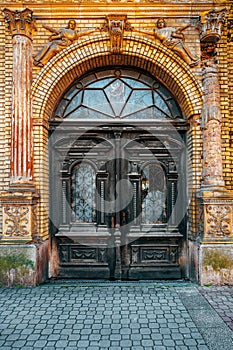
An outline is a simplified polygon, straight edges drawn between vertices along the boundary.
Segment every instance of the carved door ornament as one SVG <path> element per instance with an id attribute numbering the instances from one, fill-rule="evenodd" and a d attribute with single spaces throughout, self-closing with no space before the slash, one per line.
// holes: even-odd
<path id="1" fill-rule="evenodd" d="M 131 31 L 134 29 L 133 28 L 127 19 L 127 15 L 125 14 L 110 14 L 105 18 L 105 22 L 104 24 L 100 30 L 104 32 L 108 32 L 110 37 L 110 51 L 113 53 L 119 53 L 122 51 L 123 39 L 124 31 Z"/>
<path id="2" fill-rule="evenodd" d="M 175 28 L 167 26 L 166 22 L 164 18 L 160 18 L 156 21 L 154 30 L 150 32 L 151 31 L 134 30 L 136 31 L 153 37 L 156 42 L 163 45 L 168 48 L 177 53 L 186 63 L 192 67 L 197 65 L 199 61 L 198 57 L 192 53 L 188 47 L 185 43 L 185 37 L 183 32 L 189 27 L 194 24 L 190 23 L 182 27 Z"/>

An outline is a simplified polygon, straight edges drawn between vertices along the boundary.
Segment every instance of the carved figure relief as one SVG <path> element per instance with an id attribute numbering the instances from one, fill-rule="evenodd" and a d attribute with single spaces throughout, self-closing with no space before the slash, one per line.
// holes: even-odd
<path id="1" fill-rule="evenodd" d="M 55 55 L 66 47 L 70 45 L 81 37 L 89 34 L 94 32 L 99 29 L 96 28 L 88 31 L 83 32 L 79 32 L 76 28 L 76 20 L 69 20 L 67 27 L 63 28 L 55 29 L 46 25 L 42 26 L 53 34 L 49 38 L 49 42 L 45 44 L 42 48 L 34 57 L 34 65 L 42 67 Z"/>
<path id="2" fill-rule="evenodd" d="M 106 17 L 105 22 L 101 29 L 101 31 L 108 32 L 110 37 L 110 49 L 112 53 L 120 53 L 122 49 L 124 31 L 132 31 L 133 29 L 130 24 L 127 20 L 127 15 L 125 14 L 111 14 L 107 16 Z"/>
<path id="3" fill-rule="evenodd" d="M 231 234 L 231 224 L 232 222 L 231 217 L 232 213 L 231 212 L 231 207 L 228 205 L 207 205 L 206 210 L 207 216 L 206 220 L 207 226 L 207 234 L 210 235 L 221 237 L 228 236 Z"/>
<path id="4" fill-rule="evenodd" d="M 138 30 L 134 30 L 140 33 L 143 33 L 150 36 L 153 36 L 156 42 L 162 44 L 168 48 L 175 52 L 188 64 L 192 67 L 193 66 L 197 65 L 199 61 L 197 56 L 193 55 L 185 43 L 185 37 L 183 31 L 189 27 L 190 27 L 190 24 L 178 28 L 168 27 L 164 18 L 159 18 L 156 23 L 156 26 L 153 32 Z"/>
<path id="5" fill-rule="evenodd" d="M 7 227 L 7 229 L 5 233 L 5 236 L 14 237 L 20 237 L 29 236 L 28 228 L 27 226 L 29 221 L 28 217 L 29 209 L 28 207 L 20 206 L 17 207 L 6 207 L 5 206 L 4 211 L 6 215 L 5 224 Z"/>

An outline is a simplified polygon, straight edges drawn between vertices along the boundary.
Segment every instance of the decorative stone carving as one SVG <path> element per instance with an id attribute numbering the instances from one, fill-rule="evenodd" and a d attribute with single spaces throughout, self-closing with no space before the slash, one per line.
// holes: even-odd
<path id="1" fill-rule="evenodd" d="M 142 252 L 142 261 L 162 261 L 167 260 L 167 249 L 144 249 L 143 247 Z"/>
<path id="2" fill-rule="evenodd" d="M 32 34 L 33 30 L 36 30 L 35 22 L 33 18 L 33 11 L 26 9 L 22 11 L 21 12 L 17 10 L 15 11 L 10 10 L 5 8 L 2 12 L 5 18 L 5 22 L 7 23 L 12 34 L 12 36 L 17 35 L 25 35 L 30 38 Z"/>
<path id="3" fill-rule="evenodd" d="M 71 250 L 72 256 L 71 254 L 71 259 L 72 261 L 77 260 L 97 260 L 97 250 L 93 248 L 74 248 Z"/>
<path id="4" fill-rule="evenodd" d="M 104 32 L 108 32 L 110 37 L 110 51 L 113 53 L 119 53 L 122 51 L 123 39 L 124 31 L 131 31 L 134 29 L 133 28 L 127 19 L 127 15 L 125 14 L 111 14 L 107 16 L 106 17 L 105 22 L 101 29 L 100 30 Z"/>
<path id="5" fill-rule="evenodd" d="M 204 19 L 202 25 L 200 36 L 201 43 L 202 42 L 212 42 L 210 43 L 216 42 L 220 39 L 222 30 L 222 27 L 226 20 L 226 8 L 222 8 L 224 9 L 218 10 L 213 9 L 207 13 L 204 14 Z"/>
<path id="6" fill-rule="evenodd" d="M 35 214 L 36 207 L 38 196 L 30 191 L 22 193 L 13 191 L 12 193 L 4 192 L 1 197 L 1 201 L 3 209 L 3 233 L 2 240 L 18 240 L 29 241 L 33 240 L 37 235 L 37 224 Z"/>
<path id="7" fill-rule="evenodd" d="M 208 60 L 212 59 L 214 62 L 214 58 L 216 55 L 216 45 L 219 40 L 221 36 L 222 28 L 226 20 L 226 8 L 223 9 L 219 10 L 217 10 L 213 9 L 202 16 L 203 20 L 200 26 L 200 31 L 201 53 L 201 57 L 202 61 Z"/>
<path id="8" fill-rule="evenodd" d="M 215 236 L 222 237 L 228 236 L 231 234 L 232 226 L 232 209 L 230 205 L 215 205 L 211 204 L 206 206 L 206 232 L 208 236 L 210 236 L 217 237 Z"/>
<path id="9" fill-rule="evenodd" d="M 182 27 L 175 28 L 171 27 L 168 27 L 164 18 L 159 18 L 156 23 L 156 27 L 152 32 L 139 30 L 134 30 L 136 31 L 154 37 L 155 41 L 162 44 L 168 48 L 175 52 L 188 64 L 192 67 L 197 65 L 199 61 L 197 56 L 193 55 L 185 43 L 185 37 L 183 33 L 184 30 L 191 26 L 191 24 L 186 25 Z"/>
<path id="10" fill-rule="evenodd" d="M 35 55 L 34 60 L 34 65 L 41 67 L 43 67 L 49 60 L 66 47 L 70 45 L 75 41 L 84 36 L 94 32 L 100 29 L 94 29 L 87 31 L 83 32 L 79 32 L 76 28 L 76 20 L 69 20 L 67 27 L 63 28 L 55 29 L 46 25 L 42 26 L 53 34 L 49 38 L 49 42 L 45 44 L 39 52 Z"/>
<path id="11" fill-rule="evenodd" d="M 5 232 L 5 236 L 14 237 L 23 236 L 29 236 L 29 232 L 27 230 L 27 225 L 29 220 L 28 217 L 29 208 L 27 207 L 19 206 L 21 207 L 6 207 L 4 208 L 5 220 L 5 224 L 7 228 Z"/>

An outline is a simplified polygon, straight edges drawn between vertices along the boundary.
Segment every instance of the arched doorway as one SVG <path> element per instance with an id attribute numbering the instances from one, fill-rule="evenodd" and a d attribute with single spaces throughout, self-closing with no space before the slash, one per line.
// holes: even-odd
<path id="1" fill-rule="evenodd" d="M 159 81 L 143 71 L 121 67 L 115 67 L 89 73 L 74 81 L 66 91 L 59 102 L 50 121 L 50 204 L 51 234 L 58 247 L 59 255 L 59 276 L 78 278 L 108 278 L 139 279 L 180 278 L 185 275 L 181 259 L 186 242 L 186 224 L 185 220 L 186 200 L 186 139 L 187 122 L 171 92 Z"/>

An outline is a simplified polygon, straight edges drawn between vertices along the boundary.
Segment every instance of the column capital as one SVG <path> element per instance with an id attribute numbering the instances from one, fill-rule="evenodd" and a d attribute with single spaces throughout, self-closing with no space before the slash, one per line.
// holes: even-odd
<path id="1" fill-rule="evenodd" d="M 227 15 L 227 9 L 223 8 L 220 10 L 213 9 L 207 12 L 203 13 L 201 17 L 202 17 L 200 27 L 200 35 L 201 53 L 201 57 L 202 63 L 208 60 L 215 62 L 216 61 L 215 57 L 217 53 L 216 51 L 217 43 L 220 39 L 222 34 L 222 28 L 226 21 Z"/>
<path id="2" fill-rule="evenodd" d="M 17 11 L 13 11 L 11 10 L 6 8 L 4 9 L 3 9 L 2 13 L 5 19 L 6 24 L 7 23 L 12 35 L 13 36 L 18 35 L 22 35 L 26 36 L 31 39 L 33 30 L 36 30 L 35 22 L 32 15 L 33 15 L 33 11 L 27 8 L 25 10 L 21 11 L 15 10 Z"/>

